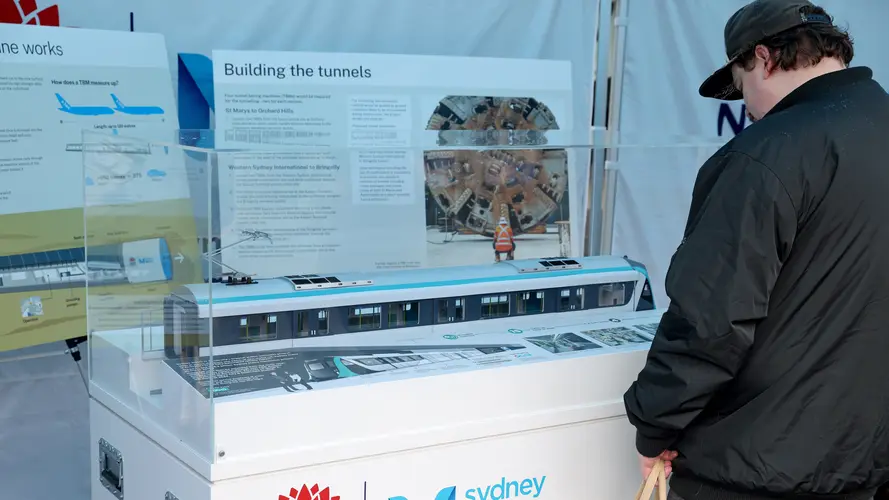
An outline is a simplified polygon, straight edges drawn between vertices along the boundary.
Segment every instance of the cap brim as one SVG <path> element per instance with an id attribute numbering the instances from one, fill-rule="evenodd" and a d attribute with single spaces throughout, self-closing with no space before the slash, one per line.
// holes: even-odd
<path id="1" fill-rule="evenodd" d="M 702 83 L 699 89 L 699 94 L 703 97 L 711 98 L 728 101 L 733 101 L 743 99 L 743 94 L 735 87 L 731 68 L 734 61 L 730 61 L 715 72 Z"/>

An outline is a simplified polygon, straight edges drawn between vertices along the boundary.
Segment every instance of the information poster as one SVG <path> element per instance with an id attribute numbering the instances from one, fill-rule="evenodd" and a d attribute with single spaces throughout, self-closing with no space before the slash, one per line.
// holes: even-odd
<path id="1" fill-rule="evenodd" d="M 224 263 L 237 271 L 260 276 L 485 264 L 495 261 L 494 237 L 501 222 L 513 232 L 516 259 L 559 255 L 558 222 L 569 224 L 569 152 L 561 147 L 569 143 L 573 127 L 571 65 L 565 61 L 367 54 L 217 51 L 213 52 L 217 147 L 233 151 L 221 155 L 218 199 Z M 448 146 L 510 146 L 482 151 L 449 151 Z"/>
<path id="2" fill-rule="evenodd" d="M 63 28 L 0 24 L 0 249 L 0 351 L 86 335 L 86 279 L 90 276 L 90 293 L 99 284 L 110 286 L 107 295 L 137 295 L 180 279 L 190 281 L 201 277 L 161 265 L 195 259 L 196 235 L 188 199 L 187 179 L 182 179 L 181 163 L 170 160 L 174 155 L 146 147 L 149 140 L 171 141 L 178 126 L 164 39 L 161 35 Z M 144 146 L 103 156 L 91 166 L 100 168 L 85 178 L 84 130 L 108 137 L 123 136 L 138 138 Z M 107 209 L 97 208 L 90 226 L 89 250 L 104 254 L 87 265 L 84 246 L 84 192 L 105 202 Z"/>

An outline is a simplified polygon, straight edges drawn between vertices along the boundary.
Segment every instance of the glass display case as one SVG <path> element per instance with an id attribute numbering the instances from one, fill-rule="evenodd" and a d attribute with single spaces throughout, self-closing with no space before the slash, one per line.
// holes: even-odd
<path id="1" fill-rule="evenodd" d="M 174 143 L 165 144 L 103 132 L 83 131 L 84 244 L 86 257 L 87 309 L 91 394 L 126 420 L 161 443 L 168 443 L 175 454 L 213 463 L 213 398 L 188 398 L 166 380 L 171 356 L 166 333 L 172 326 L 189 332 L 181 338 L 192 348 L 211 345 L 209 324 L 192 318 L 189 324 L 180 323 L 182 315 L 170 315 L 169 299 L 179 286 L 203 286 L 209 293 L 209 268 L 204 252 L 212 236 L 211 220 L 204 205 L 211 202 L 212 154 L 202 150 L 187 151 Z M 212 381 L 212 364 L 195 364 L 195 376 Z M 203 200 L 192 196 L 197 193 L 204 195 Z"/>
<path id="2" fill-rule="evenodd" d="M 170 143 L 86 130 L 83 136 L 85 210 L 84 215 L 91 397 L 195 470 L 206 471 L 229 463 L 227 477 L 311 464 L 355 453 L 384 453 L 419 445 L 431 431 L 481 418 L 461 410 L 462 404 L 497 393 L 513 399 L 481 417 L 491 423 L 546 410 L 618 398 L 637 372 L 659 317 L 645 264 L 620 256 L 585 257 L 592 147 L 548 144 L 521 131 L 446 133 L 421 148 L 357 147 L 265 143 L 248 149 L 220 147 L 212 131 L 180 131 Z M 517 395 L 532 383 L 563 383 L 566 376 L 610 377 L 620 384 L 527 397 Z M 504 367 L 548 366 L 550 361 L 577 360 L 603 353 L 626 353 L 634 361 L 622 363 L 611 355 L 582 369 L 570 364 L 561 376 L 541 367 L 511 372 Z"/>

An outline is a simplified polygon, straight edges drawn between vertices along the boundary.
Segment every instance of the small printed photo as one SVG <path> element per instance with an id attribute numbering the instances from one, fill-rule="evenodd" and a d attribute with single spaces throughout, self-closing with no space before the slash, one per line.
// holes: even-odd
<path id="1" fill-rule="evenodd" d="M 654 337 L 656 333 L 659 323 L 652 323 L 648 324 L 633 325 L 633 327 L 646 333 L 652 337 Z"/>
<path id="2" fill-rule="evenodd" d="M 41 316 L 44 314 L 42 301 L 39 296 L 32 296 L 22 300 L 20 304 L 22 318 L 28 318 L 37 316 Z"/>
<path id="3" fill-rule="evenodd" d="M 647 343 L 651 341 L 640 333 L 625 327 L 616 327 L 607 329 L 580 331 L 580 333 L 590 336 L 596 341 L 608 346 L 617 347 L 633 344 Z"/>
<path id="4" fill-rule="evenodd" d="M 564 148 L 545 148 L 547 131 L 560 129 L 556 116 L 547 104 L 534 97 L 467 95 L 446 95 L 439 98 L 426 124 L 426 130 L 437 131 L 439 146 L 453 145 L 457 150 L 434 149 L 424 152 L 427 261 L 430 268 L 543 257 L 560 253 L 559 228 L 570 222 L 568 154 Z M 489 149 L 502 144 L 505 149 Z M 477 150 L 465 146 L 485 147 Z"/>
<path id="5" fill-rule="evenodd" d="M 600 348 L 600 346 L 574 333 L 563 333 L 557 334 L 529 337 L 525 338 L 530 342 L 536 346 L 555 354 L 565 353 Z"/>

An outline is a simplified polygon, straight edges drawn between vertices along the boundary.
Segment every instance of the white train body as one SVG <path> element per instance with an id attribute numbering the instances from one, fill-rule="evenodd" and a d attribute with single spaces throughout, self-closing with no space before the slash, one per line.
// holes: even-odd
<path id="1" fill-rule="evenodd" d="M 538 323 L 543 319 L 579 321 L 592 316 L 655 309 L 644 265 L 628 259 L 608 256 L 578 258 L 558 258 L 510 261 L 487 265 L 324 275 L 302 275 L 259 280 L 251 284 L 212 283 L 183 286 L 170 296 L 165 306 L 165 346 L 169 357 L 201 355 L 212 344 L 214 353 L 223 354 L 298 346 L 341 345 L 361 343 L 361 339 L 380 331 L 397 331 L 402 338 L 422 336 L 441 331 L 454 332 L 518 326 L 532 315 Z"/>

